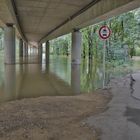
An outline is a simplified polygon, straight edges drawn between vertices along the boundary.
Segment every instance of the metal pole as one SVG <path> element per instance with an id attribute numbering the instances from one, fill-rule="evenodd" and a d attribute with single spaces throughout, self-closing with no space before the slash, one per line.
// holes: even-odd
<path id="1" fill-rule="evenodd" d="M 106 57 L 106 40 L 104 41 L 103 50 L 103 90 L 105 87 L 105 80 L 106 76 L 105 78 L 106 65 L 106 59 L 105 61 Z"/>

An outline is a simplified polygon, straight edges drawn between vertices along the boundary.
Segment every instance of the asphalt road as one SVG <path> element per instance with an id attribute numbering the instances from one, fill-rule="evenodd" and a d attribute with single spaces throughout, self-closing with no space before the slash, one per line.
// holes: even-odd
<path id="1" fill-rule="evenodd" d="M 108 110 L 102 113 L 92 117 L 88 118 L 87 122 L 90 127 L 94 127 L 99 129 L 101 130 L 101 134 L 100 139 L 103 140 L 140 140 L 140 72 L 138 72 L 120 79 L 112 79 L 109 86 L 111 87 L 111 92 L 112 90 L 113 97 L 109 104 L 108 105 Z"/>

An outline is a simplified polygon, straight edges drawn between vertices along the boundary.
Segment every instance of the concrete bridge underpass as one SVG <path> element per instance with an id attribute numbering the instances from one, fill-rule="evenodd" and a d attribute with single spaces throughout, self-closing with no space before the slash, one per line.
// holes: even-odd
<path id="1" fill-rule="evenodd" d="M 20 40 L 20 56 L 22 57 L 28 55 L 28 49 L 29 43 L 31 46 L 36 45 L 38 48 L 38 53 L 40 57 L 42 54 L 42 43 L 46 43 L 46 60 L 49 61 L 49 40 L 53 39 L 62 35 L 72 32 L 72 60 L 71 60 L 73 64 L 80 64 L 82 38 L 81 40 L 81 34 L 79 30 L 80 29 L 89 25 L 94 24 L 111 17 L 134 9 L 140 7 L 140 0 L 69 0 L 71 1 L 65 0 L 0 0 L 0 25 L 4 30 L 5 62 L 5 64 L 15 64 L 15 38 L 17 35 Z"/>

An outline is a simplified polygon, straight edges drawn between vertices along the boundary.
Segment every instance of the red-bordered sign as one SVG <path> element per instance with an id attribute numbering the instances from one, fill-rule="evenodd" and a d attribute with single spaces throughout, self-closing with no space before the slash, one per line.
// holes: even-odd
<path id="1" fill-rule="evenodd" d="M 111 31 L 109 27 L 107 26 L 102 26 L 99 30 L 99 34 L 102 39 L 105 40 L 109 38 L 111 34 Z"/>

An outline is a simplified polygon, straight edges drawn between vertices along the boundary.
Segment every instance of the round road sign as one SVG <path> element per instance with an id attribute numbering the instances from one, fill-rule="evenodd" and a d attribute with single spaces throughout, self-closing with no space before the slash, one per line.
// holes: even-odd
<path id="1" fill-rule="evenodd" d="M 111 34 L 111 31 L 108 26 L 102 26 L 99 31 L 99 34 L 102 39 L 105 40 L 109 38 Z"/>

